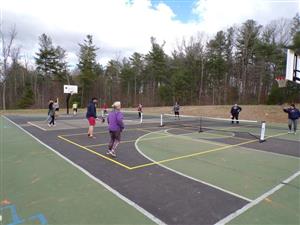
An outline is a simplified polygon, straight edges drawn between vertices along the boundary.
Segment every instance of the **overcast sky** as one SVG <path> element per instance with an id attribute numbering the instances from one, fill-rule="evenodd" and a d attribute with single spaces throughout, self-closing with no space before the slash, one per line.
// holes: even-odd
<path id="1" fill-rule="evenodd" d="M 167 52 L 176 47 L 176 43 L 184 36 L 189 37 L 201 32 L 212 34 L 221 29 L 225 29 L 230 26 L 241 23 L 248 19 L 255 19 L 261 24 L 266 24 L 272 20 L 284 17 L 291 18 L 300 10 L 300 0 L 0 0 L 2 24 L 2 29 L 5 33 L 14 25 L 16 25 L 18 35 L 17 42 L 21 47 L 22 54 L 28 57 L 33 57 L 38 48 L 38 37 L 43 33 L 50 35 L 55 45 L 59 45 L 67 50 L 69 63 L 75 65 L 77 61 L 78 43 L 82 42 L 87 34 L 92 34 L 95 42 L 99 48 L 98 59 L 104 65 L 109 60 L 131 55 L 135 51 L 146 54 L 150 49 L 150 36 L 156 37 L 159 43 L 166 41 L 165 49 Z"/>

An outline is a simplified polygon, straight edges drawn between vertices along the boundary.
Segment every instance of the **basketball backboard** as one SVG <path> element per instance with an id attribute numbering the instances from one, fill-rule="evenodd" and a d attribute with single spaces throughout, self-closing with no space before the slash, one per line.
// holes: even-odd
<path id="1" fill-rule="evenodd" d="M 300 84 L 300 55 L 297 55 L 294 50 L 288 49 L 287 54 L 286 72 L 286 80 L 289 80 Z"/>
<path id="2" fill-rule="evenodd" d="M 71 94 L 77 94 L 78 92 L 78 86 L 76 85 L 64 85 L 64 93 Z"/>

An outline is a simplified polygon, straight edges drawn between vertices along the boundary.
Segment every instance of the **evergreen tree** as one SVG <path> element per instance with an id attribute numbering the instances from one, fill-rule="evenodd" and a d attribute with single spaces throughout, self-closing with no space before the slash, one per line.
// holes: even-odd
<path id="1" fill-rule="evenodd" d="M 84 99 L 85 98 L 90 97 L 89 92 L 90 88 L 97 77 L 97 73 L 98 66 L 96 60 L 97 55 L 96 53 L 98 49 L 93 43 L 93 39 L 92 35 L 87 35 L 86 38 L 82 44 L 79 44 L 80 48 L 79 53 L 79 60 L 78 65 L 77 65 L 80 71 L 79 80 L 81 87 L 81 93 L 82 97 L 81 101 L 81 105 L 83 105 Z"/>
<path id="2" fill-rule="evenodd" d="M 56 63 L 57 55 L 54 47 L 51 38 L 45 34 L 42 34 L 39 38 L 39 46 L 40 44 L 39 52 L 36 53 L 35 61 L 37 66 L 37 70 L 39 74 L 45 77 L 51 77 L 54 73 L 56 70 Z"/>

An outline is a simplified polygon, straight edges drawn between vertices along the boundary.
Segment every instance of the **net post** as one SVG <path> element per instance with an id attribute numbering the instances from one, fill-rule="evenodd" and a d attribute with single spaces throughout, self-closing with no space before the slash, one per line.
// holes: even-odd
<path id="1" fill-rule="evenodd" d="M 203 132 L 202 125 L 202 117 L 200 117 L 199 120 L 199 133 L 202 132 Z"/>
<path id="2" fill-rule="evenodd" d="M 141 112 L 140 124 L 144 123 L 143 122 L 143 113 Z"/>
<path id="3" fill-rule="evenodd" d="M 163 127 L 163 114 L 161 114 L 160 117 L 160 127 Z"/>
<path id="4" fill-rule="evenodd" d="M 261 124 L 261 132 L 259 142 L 261 143 L 265 142 L 265 135 L 266 121 L 262 121 Z"/>

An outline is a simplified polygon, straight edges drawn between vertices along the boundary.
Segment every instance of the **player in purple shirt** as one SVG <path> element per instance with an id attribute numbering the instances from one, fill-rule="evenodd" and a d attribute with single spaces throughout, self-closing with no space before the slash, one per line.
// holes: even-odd
<path id="1" fill-rule="evenodd" d="M 109 114 L 107 120 L 107 121 L 109 125 L 108 127 L 111 139 L 108 147 L 109 149 L 107 153 L 109 155 L 116 157 L 116 149 L 119 144 L 121 140 L 121 133 L 123 130 L 124 129 L 123 116 L 122 112 L 120 112 L 121 107 L 121 103 L 120 102 L 116 102 L 112 105 L 113 109 Z"/>

